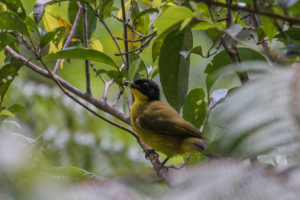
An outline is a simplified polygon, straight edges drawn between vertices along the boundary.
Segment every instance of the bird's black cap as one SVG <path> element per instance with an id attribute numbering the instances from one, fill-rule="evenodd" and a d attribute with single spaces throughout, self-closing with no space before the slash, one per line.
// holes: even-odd
<path id="1" fill-rule="evenodd" d="M 160 100 L 160 91 L 159 87 L 154 81 L 146 79 L 140 79 L 131 83 L 130 87 L 134 89 L 136 89 L 146 96 L 147 96 L 149 101 L 158 100 Z"/>

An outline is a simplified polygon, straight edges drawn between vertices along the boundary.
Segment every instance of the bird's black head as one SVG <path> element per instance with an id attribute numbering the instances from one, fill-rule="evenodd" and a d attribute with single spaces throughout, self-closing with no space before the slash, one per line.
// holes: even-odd
<path id="1" fill-rule="evenodd" d="M 154 81 L 146 79 L 140 79 L 131 83 L 131 89 L 136 89 L 138 91 L 143 95 L 140 96 L 145 95 L 147 98 L 147 100 L 151 101 L 156 100 L 160 100 L 160 91 L 159 87 Z M 135 97 L 135 99 L 144 98 L 139 96 L 141 95 L 138 94 L 135 94 L 134 90 L 132 90 L 133 93 Z"/>

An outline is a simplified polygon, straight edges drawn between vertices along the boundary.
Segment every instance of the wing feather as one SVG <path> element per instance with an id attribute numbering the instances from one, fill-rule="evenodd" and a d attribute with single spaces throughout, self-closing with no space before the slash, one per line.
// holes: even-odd
<path id="1" fill-rule="evenodd" d="M 137 122 L 139 126 L 145 129 L 151 130 L 157 133 L 161 134 L 172 135 L 176 135 L 182 137 L 194 137 L 203 138 L 202 133 L 196 128 L 191 124 L 183 119 L 175 110 L 165 105 L 162 102 L 156 101 L 148 105 L 145 109 L 143 113 L 137 118 Z"/>

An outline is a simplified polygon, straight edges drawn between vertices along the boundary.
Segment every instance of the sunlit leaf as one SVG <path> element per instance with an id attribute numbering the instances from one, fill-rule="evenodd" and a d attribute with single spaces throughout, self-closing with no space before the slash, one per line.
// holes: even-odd
<path id="1" fill-rule="evenodd" d="M 154 24 L 158 33 L 158 35 L 161 34 L 174 25 L 181 21 L 185 19 L 190 18 L 194 16 L 194 13 L 189 9 L 185 7 L 181 7 L 177 6 L 175 7 L 171 7 L 166 10 L 155 20 Z M 176 15 L 174 14 L 175 12 L 176 14 Z"/>
<path id="2" fill-rule="evenodd" d="M 4 109 L 5 110 L 0 110 L 0 116 L 14 117 L 14 115 L 11 111 Z"/>
<path id="3" fill-rule="evenodd" d="M 111 58 L 105 54 L 99 51 L 94 50 L 92 49 L 88 49 L 80 47 L 73 47 L 71 48 L 67 48 L 56 53 L 54 53 L 44 56 L 44 60 L 46 61 L 60 59 L 78 59 L 89 60 L 93 61 L 107 64 L 112 66 L 117 67 L 117 66 Z"/>
<path id="4" fill-rule="evenodd" d="M 103 46 L 101 42 L 99 41 L 101 40 L 95 39 L 90 39 L 89 42 L 89 47 L 93 49 L 98 51 L 103 52 Z"/>

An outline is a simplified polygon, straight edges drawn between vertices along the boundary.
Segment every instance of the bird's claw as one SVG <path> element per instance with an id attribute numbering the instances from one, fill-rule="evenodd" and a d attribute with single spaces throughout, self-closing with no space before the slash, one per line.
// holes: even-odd
<path id="1" fill-rule="evenodd" d="M 149 149 L 142 151 L 145 153 L 145 157 L 148 161 L 149 159 L 149 155 L 152 154 L 156 154 L 158 158 L 159 156 L 155 151 L 154 149 Z"/>

